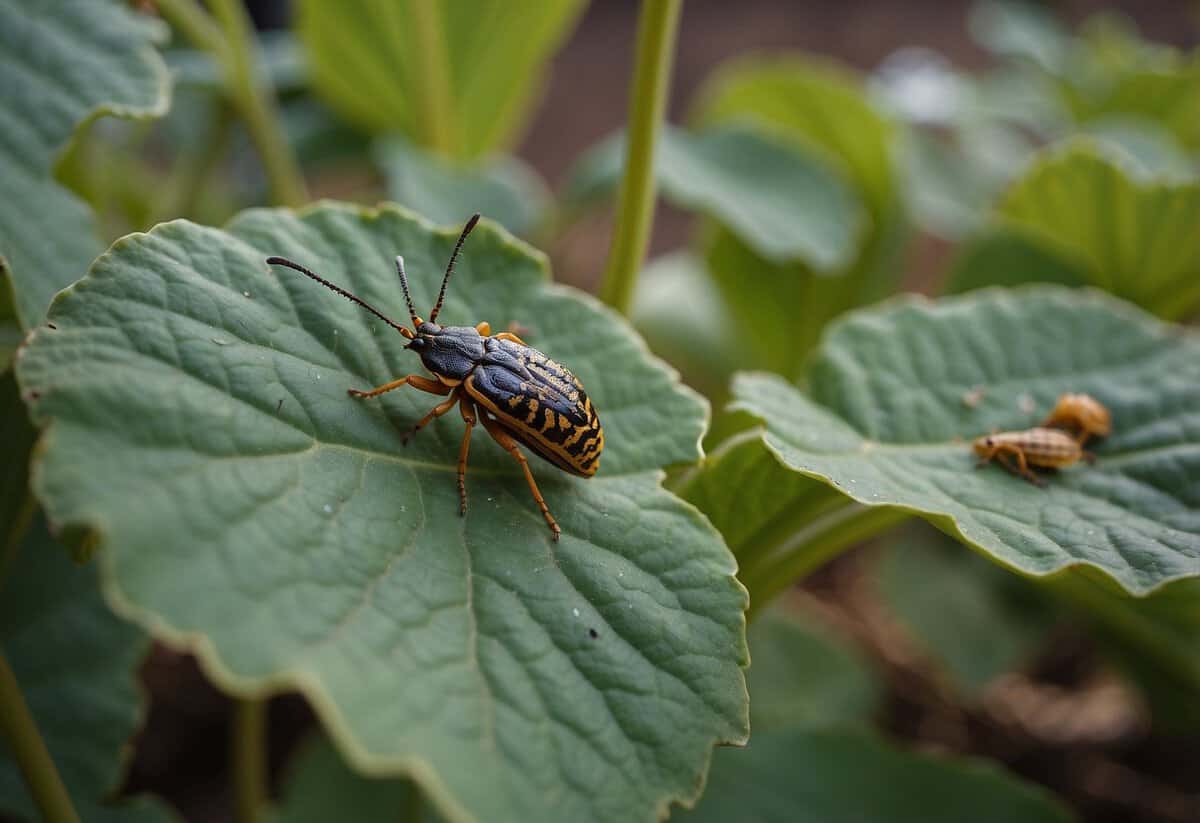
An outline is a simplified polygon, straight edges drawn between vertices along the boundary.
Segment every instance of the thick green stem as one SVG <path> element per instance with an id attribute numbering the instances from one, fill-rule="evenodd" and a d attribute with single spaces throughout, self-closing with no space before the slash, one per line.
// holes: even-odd
<path id="1" fill-rule="evenodd" d="M 204 13 L 193 0 L 158 0 L 159 11 L 198 48 L 210 51 L 222 68 L 227 97 L 238 110 L 263 165 L 271 191 L 271 200 L 278 205 L 299 206 L 308 201 L 308 194 L 299 166 L 283 131 L 269 81 L 257 71 L 254 40 L 246 12 L 239 0 L 210 0 L 213 16 Z"/>
<path id="2" fill-rule="evenodd" d="M 852 504 L 835 510 L 811 523 L 775 549 L 760 556 L 755 564 L 743 569 L 739 576 L 751 595 L 748 619 L 752 619 L 773 599 L 800 579 L 844 550 L 889 529 L 912 516 L 910 512 L 896 507 Z"/>
<path id="3" fill-rule="evenodd" d="M 411 24 L 416 29 L 421 46 L 416 55 L 420 81 L 414 84 L 422 141 L 426 147 L 447 158 L 453 158 L 458 148 L 452 113 L 452 88 L 448 74 L 449 62 L 440 6 L 438 0 L 413 0 L 409 5 L 411 13 Z"/>
<path id="4" fill-rule="evenodd" d="M 232 743 L 232 763 L 237 823 L 257 823 L 262 820 L 267 804 L 267 701 L 260 699 L 241 699 L 235 704 Z"/>
<path id="5" fill-rule="evenodd" d="M 21 692 L 15 677 L 4 655 L 0 651 L 0 733 L 6 739 L 33 798 L 44 820 L 50 823 L 66 823 L 79 820 L 66 789 Z"/>
<path id="6" fill-rule="evenodd" d="M 600 291 L 601 298 L 623 314 L 629 315 L 637 279 L 646 250 L 653 222 L 656 183 L 654 171 L 654 157 L 657 140 L 664 118 L 682 0 L 643 0 L 638 27 L 635 67 L 630 99 L 625 168 L 620 189 L 616 226 L 609 258 Z"/>

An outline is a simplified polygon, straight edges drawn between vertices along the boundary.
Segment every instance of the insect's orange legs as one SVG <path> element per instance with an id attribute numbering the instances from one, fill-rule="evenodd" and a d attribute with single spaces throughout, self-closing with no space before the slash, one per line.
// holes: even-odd
<path id="1" fill-rule="evenodd" d="M 472 429 L 476 422 L 475 412 L 470 401 L 464 397 L 460 403 L 460 411 L 465 423 L 465 429 L 457 465 L 457 479 L 460 498 L 460 515 L 465 516 L 467 509 L 467 496 L 465 482 L 468 454 Z"/>
<path id="2" fill-rule="evenodd" d="M 485 415 L 481 415 L 480 419 L 484 427 L 497 443 L 514 457 L 520 464 L 535 500 L 553 534 L 553 540 L 558 541 L 561 533 L 561 529 L 550 512 L 536 484 L 526 458 L 521 452 L 512 438 L 499 424 L 491 420 Z"/>
<path id="3" fill-rule="evenodd" d="M 482 336 L 491 336 L 491 329 L 490 324 L 486 321 L 482 321 L 476 325 L 476 331 Z"/>
<path id="4" fill-rule="evenodd" d="M 455 404 L 459 402 L 459 394 L 456 392 L 446 400 L 436 406 L 422 418 L 413 426 L 401 435 L 402 444 L 406 444 L 408 440 L 432 420 L 443 415 L 452 409 Z"/>
<path id="5" fill-rule="evenodd" d="M 355 389 L 348 389 L 347 393 L 351 396 L 361 398 L 372 398 L 406 385 L 410 385 L 420 390 L 434 394 L 445 395 L 450 393 L 452 389 L 439 381 L 430 379 L 419 375 L 408 375 L 367 391 Z"/>
<path id="6" fill-rule="evenodd" d="M 514 334 L 509 332 L 500 332 L 493 336 L 498 339 L 508 340 L 523 345 L 528 345 L 521 338 Z"/>
<path id="7" fill-rule="evenodd" d="M 1002 446 L 996 449 L 994 456 L 1001 465 L 1011 472 L 1022 477 L 1035 486 L 1041 487 L 1045 485 L 1045 481 L 1040 478 L 1029 468 L 1023 451 L 1015 446 Z M 1006 459 L 1006 455 L 1015 455 L 1017 463 L 1015 467 Z"/>

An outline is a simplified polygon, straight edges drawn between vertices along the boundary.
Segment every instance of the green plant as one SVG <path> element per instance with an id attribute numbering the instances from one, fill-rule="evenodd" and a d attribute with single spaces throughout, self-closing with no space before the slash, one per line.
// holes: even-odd
<path id="1" fill-rule="evenodd" d="M 194 656 L 207 679 L 232 700 L 230 772 L 238 820 L 735 820 L 1065 820 L 1093 809 L 1058 778 L 980 758 L 915 752 L 888 707 L 907 699 L 938 717 L 1007 733 L 1003 683 L 1030 682 L 1056 631 L 1085 637 L 1089 664 L 1143 704 L 1154 735 L 1200 728 L 1200 334 L 1186 324 L 1200 307 L 1195 56 L 1156 46 L 1109 18 L 1072 32 L 1024 7 L 980 5 L 972 25 L 999 65 L 973 77 L 928 54 L 888 61 L 872 79 L 806 54 L 738 55 L 701 85 L 681 126 L 664 122 L 682 3 L 645 0 L 640 9 L 626 131 L 582 154 L 559 196 L 510 150 L 530 112 L 545 65 L 581 16 L 582 3 L 297 3 L 296 36 L 257 37 L 234 0 L 157 0 L 158 20 L 111 0 L 57 0 L 32 10 L 0 0 L 0 45 L 14 69 L 0 88 L 0 171 L 12 190 L 0 212 L 0 813 L 24 819 L 172 819 L 161 798 L 120 792 L 126 745 L 147 710 L 134 676 L 152 642 Z M 417 305 L 431 303 L 462 218 L 486 213 L 461 257 L 444 322 L 510 328 L 576 373 L 597 407 L 607 438 L 598 476 L 583 481 L 541 464 L 533 468 L 564 533 L 552 542 L 510 457 L 483 437 L 471 448 L 470 513 L 461 517 L 454 483 L 462 421 L 439 419 L 405 446 L 400 436 L 429 403 L 400 390 L 364 405 L 345 395 L 418 368 L 394 329 L 265 258 L 291 257 L 395 316 L 405 314 L 391 260 L 403 253 Z M 1072 466 L 1037 488 L 992 467 L 975 470 L 969 441 L 985 432 L 1034 426 L 1064 392 L 1089 392 L 1113 412 L 1113 434 L 1093 444 L 1097 466 Z M 554 249 L 615 201 L 613 240 L 597 298 L 550 280 L 549 260 L 523 237 Z M 290 756 L 276 794 L 270 790 L 268 700 L 289 691 L 307 700 L 320 728 Z M 657 193 L 695 221 L 686 246 L 645 262 Z M 926 296 L 902 295 L 905 247 L 935 234 L 956 244 L 943 270 L 917 272 Z M 958 90 L 948 113 L 914 109 L 916 81 Z M 332 180 L 357 202 L 309 201 Z"/>

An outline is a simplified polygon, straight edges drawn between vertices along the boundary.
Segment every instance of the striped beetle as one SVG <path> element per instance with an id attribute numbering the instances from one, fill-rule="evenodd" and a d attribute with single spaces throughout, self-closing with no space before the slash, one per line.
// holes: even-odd
<path id="1" fill-rule="evenodd" d="M 1037 427 L 1026 430 L 995 433 L 975 439 L 972 445 L 978 459 L 977 468 L 994 459 L 1009 471 L 1022 477 L 1036 486 L 1043 486 L 1045 482 L 1032 471 L 1031 466 L 1046 468 L 1063 468 L 1071 465 L 1082 459 L 1094 463 L 1094 456 L 1082 449 L 1080 443 L 1068 434 L 1058 429 Z M 1009 455 L 1016 458 L 1015 467 L 1009 460 Z"/>
<path id="2" fill-rule="evenodd" d="M 427 321 L 416 315 L 401 255 L 396 258 L 397 270 L 413 326 L 411 330 L 397 323 L 355 295 L 294 262 L 281 257 L 271 257 L 265 262 L 294 269 L 374 314 L 410 341 L 406 348 L 415 351 L 435 380 L 413 373 L 370 390 L 348 389 L 350 396 L 369 399 L 406 385 L 425 392 L 446 397 L 401 437 L 403 443 L 432 420 L 458 406 L 466 427 L 458 458 L 457 475 L 461 516 L 467 511 L 465 474 L 472 427 L 478 422 L 520 465 L 534 498 L 556 541 L 562 531 L 550 512 L 517 441 L 563 471 L 586 478 L 596 474 L 605 436 L 597 415 L 580 381 L 567 369 L 510 332 L 492 333 L 486 320 L 474 326 L 442 326 L 436 322 L 458 254 L 481 215 L 475 213 L 465 225 L 451 254 L 436 302 Z"/>

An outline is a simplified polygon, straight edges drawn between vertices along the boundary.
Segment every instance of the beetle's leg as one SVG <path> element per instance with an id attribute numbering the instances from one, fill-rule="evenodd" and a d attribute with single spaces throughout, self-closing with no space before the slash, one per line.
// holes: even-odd
<path id="1" fill-rule="evenodd" d="M 507 451 L 520 463 L 526 479 L 535 500 L 553 534 L 553 539 L 558 542 L 561 530 L 548 508 L 533 477 L 526 458 L 519 449 L 511 436 L 496 422 L 488 418 L 486 414 L 480 414 L 480 420 L 487 431 L 499 445 Z"/>
<path id="2" fill-rule="evenodd" d="M 459 400 L 459 395 L 456 391 L 446 400 L 436 406 L 422 418 L 413 426 L 401 435 L 402 444 L 406 445 L 409 439 L 432 420 L 450 411 Z"/>
<path id="3" fill-rule="evenodd" d="M 482 321 L 476 325 L 476 331 L 482 336 L 491 336 L 491 329 L 490 324 L 486 321 Z"/>
<path id="4" fill-rule="evenodd" d="M 1041 487 L 1045 486 L 1045 481 L 1040 478 L 1030 469 L 1024 453 L 1019 447 L 1010 445 L 999 452 L 997 456 L 1001 463 L 1013 473 L 1021 477 L 1036 486 Z M 1003 458 L 1005 454 L 1015 455 L 1018 466 L 1014 467 Z"/>
<path id="5" fill-rule="evenodd" d="M 441 395 L 449 394 L 452 389 L 439 381 L 430 379 L 419 375 L 408 375 L 367 391 L 355 389 L 348 389 L 347 393 L 351 396 L 361 398 L 371 398 L 401 387 L 405 385 L 410 385 L 420 390 L 431 393 Z"/>
<path id="6" fill-rule="evenodd" d="M 460 515 L 465 516 L 467 509 L 467 495 L 465 482 L 468 454 L 472 430 L 476 422 L 476 415 L 472 403 L 464 396 L 460 402 L 459 406 L 461 414 L 465 423 L 465 429 L 457 465 L 457 479 L 460 498 Z"/>
<path id="7" fill-rule="evenodd" d="M 495 339 L 508 340 L 523 345 L 529 345 L 516 335 L 510 332 L 501 332 L 494 335 Z"/>

